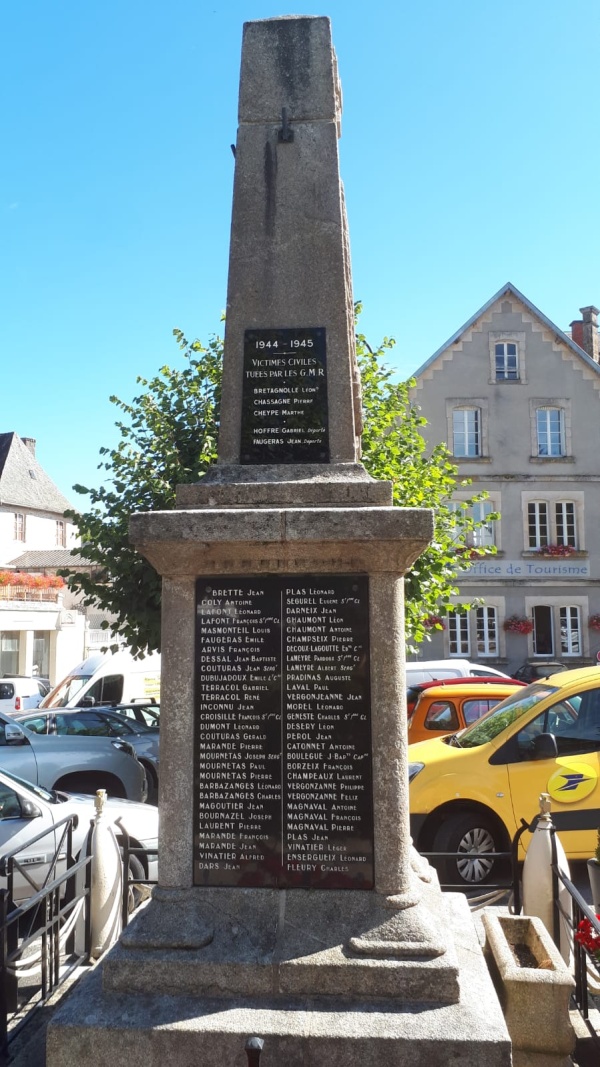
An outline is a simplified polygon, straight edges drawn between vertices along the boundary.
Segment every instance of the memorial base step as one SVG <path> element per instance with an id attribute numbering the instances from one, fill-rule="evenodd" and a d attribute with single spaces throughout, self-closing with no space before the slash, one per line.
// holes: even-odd
<path id="1" fill-rule="evenodd" d="M 459 1002 L 441 1005 L 397 996 L 377 999 L 328 996 L 278 997 L 256 993 L 241 997 L 213 996 L 171 995 L 162 991 L 161 974 L 150 957 L 147 961 L 148 979 L 154 969 L 155 983 L 152 992 L 141 994 L 106 990 L 106 969 L 115 954 L 114 949 L 103 966 L 82 980 L 54 1018 L 48 1030 L 46 1067 L 164 1067 L 164 1063 L 176 1063 L 178 1067 L 195 1067 L 199 1063 L 246 1067 L 245 1043 L 256 1035 L 264 1041 L 259 1067 L 351 1067 L 373 1063 L 380 1067 L 435 1067 L 459 1062 L 464 1067 L 511 1067 L 511 1046 L 503 1017 L 464 897 L 447 895 L 447 908 L 437 921 L 449 924 L 456 948 L 460 980 Z M 370 961 L 375 968 L 386 967 L 381 961 Z M 101 970 L 105 971 L 105 988 L 101 983 Z"/>
<path id="2" fill-rule="evenodd" d="M 397 997 L 407 1000 L 453 1003 L 459 998 L 458 965 L 452 937 L 447 935 L 448 921 L 444 899 L 436 883 L 419 885 L 420 900 L 416 907 L 393 911 L 374 892 L 344 891 L 289 891 L 210 888 L 186 891 L 160 891 L 132 923 L 104 964 L 104 987 L 113 992 L 153 993 L 157 988 L 168 994 L 242 996 L 288 996 L 329 995 L 357 997 L 362 999 Z M 381 940 L 390 925 L 402 942 Z M 362 951 L 353 951 L 352 944 L 358 940 Z"/>

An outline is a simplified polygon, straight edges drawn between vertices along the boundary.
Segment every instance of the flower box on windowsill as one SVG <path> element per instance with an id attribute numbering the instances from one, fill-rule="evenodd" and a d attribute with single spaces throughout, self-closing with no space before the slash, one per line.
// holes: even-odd
<path id="1" fill-rule="evenodd" d="M 586 551 L 573 549 L 567 552 L 548 551 L 545 548 L 541 549 L 524 550 L 521 558 L 530 559 L 573 559 L 588 558 L 589 553 Z M 551 548 L 556 546 L 547 546 Z"/>
<path id="2" fill-rule="evenodd" d="M 503 628 L 505 632 L 527 636 L 532 633 L 534 628 L 534 622 L 529 618 L 525 617 L 511 616 L 504 621 Z"/>

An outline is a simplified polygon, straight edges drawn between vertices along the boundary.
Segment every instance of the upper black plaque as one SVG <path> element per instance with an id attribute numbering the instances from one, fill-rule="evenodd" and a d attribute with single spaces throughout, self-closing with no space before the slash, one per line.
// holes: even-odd
<path id="1" fill-rule="evenodd" d="M 245 330 L 240 463 L 247 464 L 329 463 L 329 449 L 325 328 L 299 328 L 295 329 Z"/>
<path id="2" fill-rule="evenodd" d="M 370 722 L 368 579 L 364 576 L 315 576 L 296 577 L 264 576 L 245 578 L 197 579 L 195 787 L 195 883 L 201 885 L 371 889 L 373 885 L 373 847 Z"/>

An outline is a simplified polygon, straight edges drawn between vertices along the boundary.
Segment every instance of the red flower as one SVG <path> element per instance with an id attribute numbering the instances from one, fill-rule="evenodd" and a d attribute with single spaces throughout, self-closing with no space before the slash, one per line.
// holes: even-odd
<path id="1" fill-rule="evenodd" d="M 506 632 L 511 632 L 526 635 L 532 632 L 534 627 L 533 621 L 527 617 L 520 618 L 517 616 L 511 616 L 504 621 L 503 627 Z"/>
<path id="2" fill-rule="evenodd" d="M 577 931 L 574 936 L 576 941 L 588 952 L 596 964 L 600 965 L 600 935 L 596 932 L 589 919 L 583 918 L 578 925 Z M 600 914 L 595 917 L 600 920 Z"/>
<path id="3" fill-rule="evenodd" d="M 576 550 L 573 546 L 567 545 L 561 545 L 547 544 L 549 545 L 541 546 L 535 550 L 538 554 L 551 556 L 566 557 L 570 556 L 576 552 Z"/>
<path id="4" fill-rule="evenodd" d="M 0 586 L 17 586 L 27 589 L 37 589 L 41 590 L 56 589 L 63 589 L 66 583 L 63 578 L 56 575 L 32 574 L 27 572 L 5 571 L 0 571 Z"/>

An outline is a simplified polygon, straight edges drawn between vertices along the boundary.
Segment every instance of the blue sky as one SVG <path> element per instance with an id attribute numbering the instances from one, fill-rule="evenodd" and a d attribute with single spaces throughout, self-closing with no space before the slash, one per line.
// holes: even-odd
<path id="1" fill-rule="evenodd" d="M 563 330 L 587 303 L 600 304 L 598 261 L 598 49 L 600 6 L 596 0 L 526 0 L 399 3 L 332 0 L 325 6 L 301 11 L 295 3 L 225 0 L 5 0 L 0 9 L 0 66 L 2 161 L 0 169 L 0 346 L 4 403 L 1 430 L 38 438 L 38 459 L 66 495 L 81 505 L 72 484 L 99 484 L 98 450 L 117 441 L 111 393 L 131 400 L 137 375 L 152 376 L 163 363 L 179 364 L 172 328 L 203 339 L 217 330 L 225 302 L 241 37 L 243 21 L 292 13 L 330 15 L 344 93 L 341 164 L 348 204 L 355 296 L 365 304 L 362 327 L 373 344 L 386 333 L 398 341 L 390 362 L 406 378 L 509 279 Z"/>

